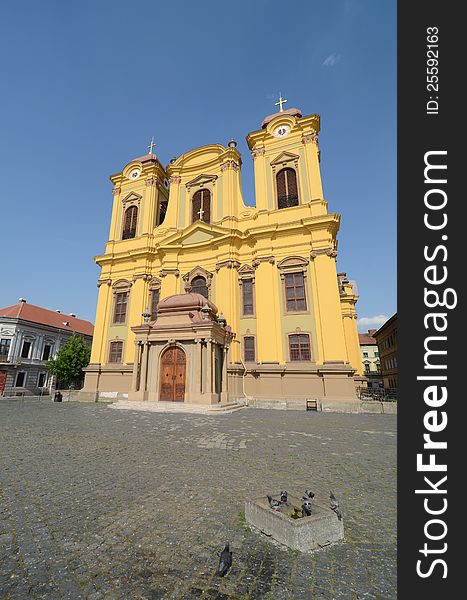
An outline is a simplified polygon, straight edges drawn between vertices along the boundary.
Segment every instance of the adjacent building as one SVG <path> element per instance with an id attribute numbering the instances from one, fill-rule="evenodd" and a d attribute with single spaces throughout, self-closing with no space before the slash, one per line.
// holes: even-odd
<path id="1" fill-rule="evenodd" d="M 39 394 L 50 391 L 53 382 L 48 373 L 46 367 L 48 359 L 53 357 L 74 331 L 82 336 L 90 347 L 92 342 L 93 326 L 89 321 L 79 319 L 73 314 L 63 314 L 59 311 L 53 311 L 27 303 L 25 299 L 21 298 L 17 304 L 0 309 L 0 395 L 15 395 L 16 393 Z"/>
<path id="2" fill-rule="evenodd" d="M 380 357 L 381 368 L 384 388 L 397 389 L 398 385 L 397 368 L 397 312 L 372 335 L 377 341 Z"/>
<path id="3" fill-rule="evenodd" d="M 294 108 L 280 111 L 265 118 L 259 128 L 246 136 L 254 165 L 255 202 L 244 202 L 241 183 L 242 158 L 233 139 L 227 145 L 211 144 L 185 152 L 163 167 L 151 144 L 149 154 L 133 159 L 111 178 L 114 199 L 109 234 L 104 253 L 94 258 L 101 270 L 91 362 L 86 372 L 84 393 L 149 400 L 204 401 L 214 402 L 248 396 L 256 399 L 317 398 L 330 402 L 355 400 L 355 375 L 361 375 L 362 367 L 356 320 L 357 289 L 355 283 L 336 271 L 337 241 L 341 215 L 330 211 L 322 189 L 318 140 L 320 117 Z M 158 324 L 158 307 L 162 307 L 161 319 Z"/>
<path id="4" fill-rule="evenodd" d="M 363 369 L 363 374 L 367 381 L 367 386 L 370 388 L 379 388 L 382 383 L 381 367 L 377 342 L 374 336 L 376 329 L 372 329 L 365 333 L 359 333 L 359 339 Z"/>

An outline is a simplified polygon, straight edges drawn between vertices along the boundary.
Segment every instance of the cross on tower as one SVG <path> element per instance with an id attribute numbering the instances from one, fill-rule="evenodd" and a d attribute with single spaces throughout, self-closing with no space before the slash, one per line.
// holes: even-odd
<path id="1" fill-rule="evenodd" d="M 283 104 L 288 102 L 288 100 L 284 100 L 281 95 L 281 91 L 280 93 L 280 97 L 278 102 L 274 104 L 276 105 L 275 106 L 279 105 L 280 109 L 280 112 L 283 112 L 283 108 L 282 106 Z"/>
<path id="2" fill-rule="evenodd" d="M 152 152 L 153 148 L 155 145 L 154 140 L 154 136 L 152 136 L 152 138 L 149 147 L 148 145 L 149 153 L 150 154 L 154 153 Z"/>

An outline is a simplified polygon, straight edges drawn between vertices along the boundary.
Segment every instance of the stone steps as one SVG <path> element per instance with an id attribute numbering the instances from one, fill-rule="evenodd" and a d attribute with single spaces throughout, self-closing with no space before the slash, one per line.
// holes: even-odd
<path id="1" fill-rule="evenodd" d="M 126 410 L 136 410 L 152 412 L 192 413 L 201 414 L 229 414 L 245 408 L 244 404 L 233 402 L 224 404 L 208 405 L 202 405 L 179 402 L 168 402 L 160 401 L 154 402 L 144 401 L 129 401 L 121 400 L 107 405 L 111 408 Z"/>

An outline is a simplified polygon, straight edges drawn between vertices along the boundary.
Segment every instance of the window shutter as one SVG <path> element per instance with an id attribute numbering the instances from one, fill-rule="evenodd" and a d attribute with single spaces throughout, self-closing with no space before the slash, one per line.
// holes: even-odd
<path id="1" fill-rule="evenodd" d="M 299 334 L 297 335 L 289 335 L 289 343 L 290 361 L 311 361 L 310 342 L 309 335 L 305 334 Z"/>
<path id="2" fill-rule="evenodd" d="M 295 169 L 286 168 L 279 171 L 276 177 L 278 208 L 280 209 L 298 205 L 298 189 Z"/>
<path id="3" fill-rule="evenodd" d="M 192 222 L 194 222 L 200 219 L 199 214 L 201 207 L 202 191 L 200 190 L 194 194 L 192 202 Z"/>
<path id="4" fill-rule="evenodd" d="M 246 336 L 248 337 L 244 337 L 244 358 L 245 362 L 255 362 L 255 341 L 253 336 Z"/>
<path id="5" fill-rule="evenodd" d="M 121 363 L 123 346 L 123 342 L 117 341 L 115 342 L 111 342 L 110 345 L 110 351 L 109 362 L 114 363 Z"/>
<path id="6" fill-rule="evenodd" d="M 123 232 L 122 239 L 130 239 L 136 237 L 136 227 L 138 207 L 134 206 L 130 206 L 125 212 L 124 224 L 124 228 Z"/>
<path id="7" fill-rule="evenodd" d="M 159 302 L 160 296 L 160 290 L 156 289 L 152 291 L 151 298 L 151 317 L 154 321 L 155 320 L 157 315 L 157 306 Z"/>
<path id="8" fill-rule="evenodd" d="M 202 205 L 204 213 L 203 212 L 202 220 L 207 223 L 210 223 L 210 204 L 211 206 L 210 198 L 211 194 L 210 194 L 209 190 L 205 189 L 203 190 L 202 191 Z"/>
<path id="9" fill-rule="evenodd" d="M 252 280 L 245 280 L 242 282 L 243 302 L 243 315 L 253 315 L 253 284 Z"/>
<path id="10" fill-rule="evenodd" d="M 207 299 L 208 297 L 208 289 L 205 278 L 201 276 L 198 276 L 193 278 L 190 284 L 192 293 L 198 293 L 202 295 Z"/>

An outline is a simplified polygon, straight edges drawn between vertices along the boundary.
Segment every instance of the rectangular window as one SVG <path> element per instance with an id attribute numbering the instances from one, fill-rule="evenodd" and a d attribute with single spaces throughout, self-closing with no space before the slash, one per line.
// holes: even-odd
<path id="1" fill-rule="evenodd" d="M 255 338 L 252 336 L 246 336 L 248 337 L 244 337 L 244 361 L 247 362 L 255 362 Z"/>
<path id="2" fill-rule="evenodd" d="M 21 354 L 21 358 L 28 358 L 31 346 L 31 342 L 27 341 L 24 341 L 23 344 Z"/>
<path id="3" fill-rule="evenodd" d="M 244 280 L 242 283 L 243 310 L 243 315 L 254 315 L 253 304 L 253 280 Z"/>
<path id="4" fill-rule="evenodd" d="M 310 342 L 309 335 L 305 334 L 295 334 L 289 336 L 290 361 L 311 361 Z"/>
<path id="5" fill-rule="evenodd" d="M 11 341 L 11 339 L 5 339 L 7 338 L 3 339 L 0 339 L 0 357 L 8 358 L 6 357 L 8 357 Z"/>
<path id="6" fill-rule="evenodd" d="M 160 290 L 156 289 L 151 291 L 151 297 L 151 320 L 155 320 L 157 316 L 157 306 L 160 300 Z"/>
<path id="7" fill-rule="evenodd" d="M 121 363 L 122 361 L 123 342 L 120 341 L 110 342 L 110 349 L 109 362 L 112 363 Z"/>
<path id="8" fill-rule="evenodd" d="M 46 386 L 46 373 L 40 373 L 38 379 L 37 387 L 41 388 Z"/>
<path id="9" fill-rule="evenodd" d="M 366 373 L 370 372 L 370 365 L 368 364 L 363 365 L 365 366 L 365 372 L 368 372 Z"/>
<path id="10" fill-rule="evenodd" d="M 368 352 L 363 352 L 363 356 L 364 358 L 368 358 Z"/>
<path id="11" fill-rule="evenodd" d="M 124 323 L 126 319 L 126 315 L 128 298 L 128 292 L 122 292 L 115 294 L 115 302 L 114 319 L 114 323 Z"/>
<path id="12" fill-rule="evenodd" d="M 25 378 L 25 372 L 19 372 L 17 375 L 16 380 L 15 387 L 22 387 L 24 386 Z"/>
<path id="13" fill-rule="evenodd" d="M 45 344 L 43 350 L 42 356 L 42 360 L 48 360 L 50 357 L 51 350 L 52 346 L 49 344 Z M 40 385 L 39 387 L 41 387 Z"/>
<path id="14" fill-rule="evenodd" d="M 375 357 L 379 357 L 379 352 L 377 351 L 375 351 L 374 354 Z"/>
<path id="15" fill-rule="evenodd" d="M 285 285 L 286 303 L 287 311 L 302 311 L 306 310 L 306 301 L 305 294 L 304 277 L 303 273 L 290 273 L 285 275 Z"/>
<path id="16" fill-rule="evenodd" d="M 310 336 L 305 334 L 299 334 L 295 335 L 289 335 L 289 340 L 290 360 L 311 360 L 310 343 Z"/>

